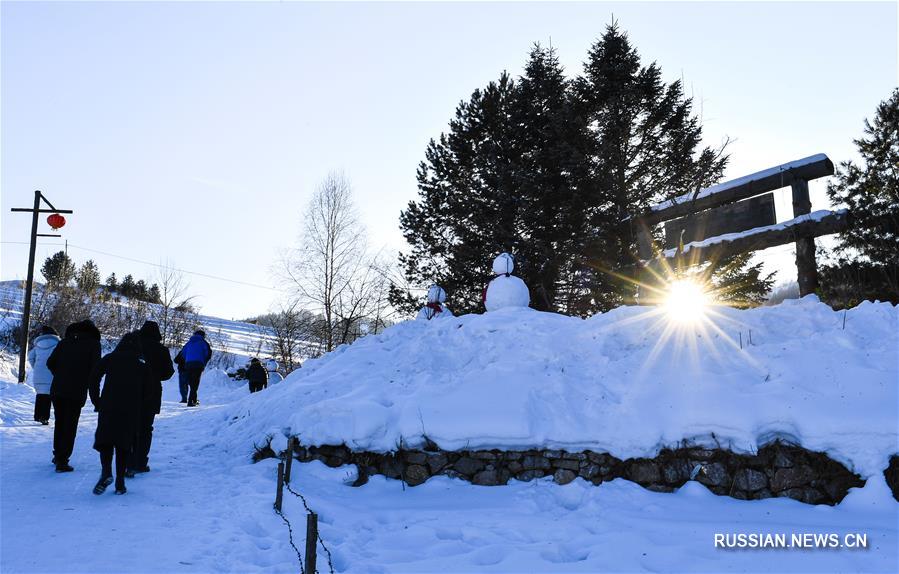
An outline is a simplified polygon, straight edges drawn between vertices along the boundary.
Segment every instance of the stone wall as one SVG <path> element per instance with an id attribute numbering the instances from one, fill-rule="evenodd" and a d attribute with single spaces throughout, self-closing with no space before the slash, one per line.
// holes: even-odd
<path id="1" fill-rule="evenodd" d="M 762 447 L 756 454 L 739 454 L 727 450 L 692 447 L 663 450 L 654 458 L 619 459 L 609 454 L 589 451 L 575 452 L 548 449 L 517 451 L 483 450 L 444 451 L 432 443 L 420 450 L 405 449 L 391 453 L 354 452 L 344 445 L 303 446 L 296 443 L 294 457 L 301 462 L 319 460 L 331 467 L 354 464 L 358 470 L 357 486 L 365 485 L 370 475 L 383 475 L 415 486 L 436 475 L 455 477 L 485 486 L 504 485 L 512 478 L 523 482 L 551 475 L 558 484 L 565 484 L 579 477 L 596 485 L 618 478 L 630 480 L 654 491 L 672 492 L 689 480 L 696 480 L 716 494 L 747 500 L 786 496 L 810 504 L 838 504 L 851 488 L 864 486 L 864 481 L 841 464 L 820 453 L 806 450 L 798 446 L 775 442 Z M 276 455 L 268 446 L 256 452 L 255 459 Z M 895 473 L 899 481 L 899 458 L 894 457 Z"/>

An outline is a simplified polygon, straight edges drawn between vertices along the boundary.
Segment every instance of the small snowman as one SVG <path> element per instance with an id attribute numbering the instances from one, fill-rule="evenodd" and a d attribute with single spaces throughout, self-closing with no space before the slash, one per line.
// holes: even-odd
<path id="1" fill-rule="evenodd" d="M 444 289 L 435 284 L 430 286 L 427 296 L 427 304 L 419 312 L 416 318 L 418 320 L 429 320 L 453 317 L 452 313 L 444 304 L 446 295 Z"/>
<path id="2" fill-rule="evenodd" d="M 487 312 L 509 307 L 528 307 L 530 300 L 528 287 L 520 277 L 510 275 L 514 268 L 514 261 L 511 255 L 507 253 L 502 253 L 494 260 L 492 268 L 496 276 L 487 286 L 484 297 L 484 302 Z"/>
<path id="3" fill-rule="evenodd" d="M 268 358 L 263 361 L 263 365 L 269 374 L 268 379 L 269 384 L 276 384 L 283 381 L 283 377 L 279 371 L 279 365 L 277 361 L 272 358 Z"/>

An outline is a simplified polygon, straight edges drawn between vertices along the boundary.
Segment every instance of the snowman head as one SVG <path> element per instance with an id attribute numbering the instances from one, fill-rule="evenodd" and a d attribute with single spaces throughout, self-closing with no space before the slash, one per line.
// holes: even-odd
<path id="1" fill-rule="evenodd" d="M 507 253 L 502 253 L 493 260 L 492 269 L 493 273 L 498 276 L 511 274 L 514 268 L 514 261 L 512 256 Z"/>
<path id="2" fill-rule="evenodd" d="M 444 303 L 446 295 L 443 288 L 433 283 L 429 288 L 427 296 L 427 303 Z"/>

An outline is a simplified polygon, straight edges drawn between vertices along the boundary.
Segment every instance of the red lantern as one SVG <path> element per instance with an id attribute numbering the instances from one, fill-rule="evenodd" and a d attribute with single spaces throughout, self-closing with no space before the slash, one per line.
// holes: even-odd
<path id="1" fill-rule="evenodd" d="M 66 221 L 64 217 L 57 213 L 55 213 L 48 216 L 47 221 L 50 226 L 54 231 L 61 228 L 65 225 Z"/>

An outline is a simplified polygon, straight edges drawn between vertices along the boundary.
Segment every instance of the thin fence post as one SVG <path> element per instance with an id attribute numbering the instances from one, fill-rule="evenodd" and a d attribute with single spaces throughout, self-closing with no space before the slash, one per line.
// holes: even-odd
<path id="1" fill-rule="evenodd" d="M 307 518 L 306 547 L 305 551 L 307 556 L 305 558 L 306 570 L 305 574 L 314 574 L 316 570 L 316 555 L 318 539 L 317 518 L 317 514 L 313 513 L 308 513 Z"/>
<path id="2" fill-rule="evenodd" d="M 288 441 L 287 456 L 285 463 L 286 463 L 285 469 L 284 480 L 285 483 L 289 484 L 291 479 L 291 473 L 292 463 L 294 456 L 294 445 L 295 437 L 291 437 Z"/>
<path id="3" fill-rule="evenodd" d="M 277 472 L 277 486 L 276 497 L 274 505 L 275 509 L 279 512 L 281 511 L 282 507 L 283 487 L 284 483 L 284 463 L 279 461 Z"/>

